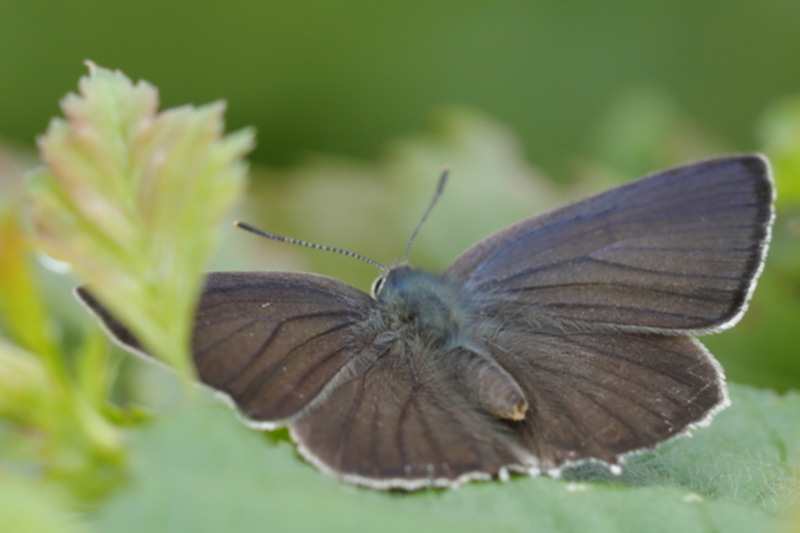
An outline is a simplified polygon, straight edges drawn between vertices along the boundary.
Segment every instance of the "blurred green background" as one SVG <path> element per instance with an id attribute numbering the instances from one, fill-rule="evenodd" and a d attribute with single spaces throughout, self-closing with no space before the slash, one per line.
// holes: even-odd
<path id="1" fill-rule="evenodd" d="M 771 157 L 793 161 L 797 108 L 792 99 L 800 96 L 799 2 L 701 2 L 412 1 L 392 4 L 365 1 L 217 2 L 147 1 L 129 2 L 4 2 L 0 14 L 0 135 L 8 146 L 29 150 L 52 116 L 60 113 L 56 102 L 75 86 L 86 58 L 158 85 L 164 107 L 226 99 L 230 129 L 256 125 L 258 133 L 250 200 L 251 220 L 299 237 L 349 247 L 389 263 L 397 257 L 427 199 L 440 166 L 454 166 L 454 178 L 442 207 L 423 233 L 416 261 L 432 268 L 444 268 L 464 246 L 510 222 L 560 202 L 673 164 L 730 151 L 772 150 Z M 780 205 L 775 244 L 752 309 L 739 329 L 708 341 L 735 380 L 784 389 L 800 383 L 800 366 L 793 329 L 800 306 L 800 263 L 797 250 L 798 177 L 790 163 L 777 162 Z M 231 232 L 231 253 L 224 253 L 226 268 L 298 266 L 280 257 L 309 257 L 304 265 L 367 287 L 375 273 L 320 253 L 280 249 Z M 537 178 L 563 183 L 557 194 L 545 194 L 540 187 L 517 188 Z M 267 248 L 273 255 L 248 262 L 236 256 Z M 440 256 L 429 260 L 425 250 L 445 247 Z"/>
<path id="2" fill-rule="evenodd" d="M 753 124 L 768 102 L 800 88 L 799 2 L 698 1 L 622 2 L 479 1 L 395 2 L 297 0 L 291 2 L 231 0 L 225 3 L 194 0 L 115 2 L 89 0 L 81 2 L 4 2 L 0 11 L 0 70 L 3 74 L 0 134 L 27 144 L 57 111 L 56 102 L 68 90 L 72 90 L 84 59 L 124 70 L 130 77 L 152 80 L 161 90 L 165 106 L 225 98 L 230 104 L 230 126 L 258 125 L 260 144 L 253 158 L 259 162 L 290 164 L 309 152 L 341 153 L 367 158 L 376 156 L 389 139 L 422 129 L 433 110 L 452 102 L 474 106 L 508 125 L 522 140 L 528 160 L 555 174 L 563 174 L 576 157 L 594 153 L 604 118 L 626 92 L 643 86 L 652 87 L 730 149 L 753 149 Z"/>
<path id="3" fill-rule="evenodd" d="M 732 151 L 764 151 L 774 160 L 779 200 L 772 250 L 749 312 L 734 330 L 704 339 L 733 381 L 784 391 L 800 385 L 797 330 L 800 310 L 800 2 L 785 0 L 610 2 L 494 1 L 387 2 L 299 0 L 290 2 L 250 1 L 25 2 L 5 0 L 0 6 L 0 186 L 3 210 L 20 212 L 19 187 L 23 171 L 37 164 L 34 140 L 59 111 L 58 102 L 85 73 L 85 58 L 158 86 L 164 107 L 226 99 L 230 130 L 256 125 L 259 144 L 253 153 L 250 194 L 237 216 L 277 232 L 358 251 L 386 264 L 398 258 L 430 195 L 440 168 L 447 163 L 454 169 L 447 193 L 420 236 L 411 259 L 420 266 L 441 270 L 468 245 L 505 225 L 545 209 L 668 166 Z M 263 241 L 231 229 L 212 268 L 306 269 L 338 277 L 367 290 L 375 271 L 348 259 Z M 68 342 L 86 322 L 68 292 L 76 281 L 43 270 L 48 303 L 60 319 Z M 167 387 L 131 358 L 122 357 L 120 365 L 134 369 L 117 382 L 116 396 L 137 398 L 169 395 Z"/>

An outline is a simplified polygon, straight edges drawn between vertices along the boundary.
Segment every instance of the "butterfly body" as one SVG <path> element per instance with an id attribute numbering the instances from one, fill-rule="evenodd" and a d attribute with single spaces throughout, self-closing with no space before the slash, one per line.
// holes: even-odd
<path id="1" fill-rule="evenodd" d="M 250 425 L 264 429 L 288 426 L 301 454 L 322 470 L 351 482 L 379 489 L 457 486 L 469 480 L 507 477 L 509 472 L 558 475 L 564 468 L 587 461 L 600 462 L 616 473 L 629 453 L 655 448 L 659 443 L 707 423 L 729 403 L 722 367 L 693 336 L 727 329 L 742 316 L 764 262 L 772 219 L 773 186 L 767 161 L 759 155 L 731 155 L 670 169 L 518 223 L 491 235 L 463 253 L 439 276 L 403 264 L 389 269 L 376 285 L 374 297 L 332 278 L 297 272 L 216 272 L 208 275 L 198 303 L 192 340 L 193 359 L 200 381 L 231 399 Z M 132 351 L 145 352 L 132 335 L 83 287 L 77 293 L 119 343 Z"/>
<path id="2" fill-rule="evenodd" d="M 511 420 L 522 420 L 528 405 L 518 384 L 493 358 L 482 341 L 493 330 L 501 327 L 502 323 L 487 316 L 480 316 L 480 308 L 474 305 L 480 300 L 461 287 L 438 276 L 419 269 L 403 265 L 390 269 L 387 274 L 378 280 L 376 294 L 380 324 L 378 329 L 392 332 L 393 342 L 407 344 L 393 353 L 420 357 L 428 374 L 440 373 L 449 386 L 464 393 L 473 405 L 495 416 Z"/>
<path id="3" fill-rule="evenodd" d="M 465 306 L 465 295 L 458 287 L 444 281 L 441 277 L 413 267 L 402 265 L 390 269 L 386 275 L 376 281 L 375 297 L 381 318 L 398 337 L 416 338 L 427 349 L 434 350 L 451 348 L 463 341 L 468 318 Z"/>

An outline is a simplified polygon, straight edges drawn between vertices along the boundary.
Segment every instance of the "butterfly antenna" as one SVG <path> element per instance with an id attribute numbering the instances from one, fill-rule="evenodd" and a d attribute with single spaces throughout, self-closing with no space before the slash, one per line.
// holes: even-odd
<path id="1" fill-rule="evenodd" d="M 404 263 L 408 260 L 412 246 L 420 230 L 438 201 L 443 191 L 450 171 L 449 167 L 445 166 L 442 170 L 438 181 L 437 188 L 432 199 L 423 215 L 412 234 L 407 246 L 404 256 Z"/>
<path id="2" fill-rule="evenodd" d="M 388 270 L 385 266 L 360 254 L 354 252 L 333 247 L 296 239 L 275 234 L 265 231 L 243 222 L 235 221 L 234 226 L 269 239 L 291 244 L 299 245 L 311 248 L 337 253 L 363 261 L 383 271 Z"/>

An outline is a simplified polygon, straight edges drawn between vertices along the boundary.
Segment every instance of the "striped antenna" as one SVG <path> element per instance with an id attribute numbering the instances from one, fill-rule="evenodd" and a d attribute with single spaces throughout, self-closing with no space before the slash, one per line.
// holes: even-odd
<path id="1" fill-rule="evenodd" d="M 409 240 L 404 256 L 403 263 L 407 262 L 412 246 L 422 226 L 425 222 L 439 199 L 443 191 L 450 171 L 449 167 L 445 166 L 443 168 L 438 181 L 437 188 L 432 199 Z"/>
<path id="2" fill-rule="evenodd" d="M 369 264 L 383 271 L 388 270 L 385 266 L 360 254 L 354 252 L 333 247 L 296 239 L 275 234 L 262 230 L 244 222 L 236 221 L 234 226 L 269 239 L 326 251 L 334 252 L 360 260 Z"/>

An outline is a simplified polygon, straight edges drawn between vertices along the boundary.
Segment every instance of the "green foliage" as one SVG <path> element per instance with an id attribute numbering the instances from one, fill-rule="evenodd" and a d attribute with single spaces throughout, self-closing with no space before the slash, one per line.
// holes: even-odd
<path id="1" fill-rule="evenodd" d="M 40 481 L 43 492 L 54 482 L 62 484 L 75 500 L 88 503 L 104 495 L 121 481 L 126 456 L 118 426 L 112 420 L 117 412 L 108 402 L 109 378 L 107 352 L 98 333 L 88 335 L 82 345 L 69 351 L 75 356 L 75 368 L 69 368 L 66 351 L 62 350 L 39 284 L 31 272 L 29 242 L 23 235 L 18 214 L 7 205 L 0 213 L 0 236 L 3 252 L 0 256 L 0 302 L 2 330 L 8 338 L 0 337 L 0 454 L 41 474 L 25 481 L 32 488 Z M 0 462 L 0 481 L 11 482 L 4 478 L 4 469 Z"/>
<path id="2" fill-rule="evenodd" d="M 465 532 L 508 531 L 567 532 L 690 532 L 723 531 L 733 533 L 767 531 L 779 521 L 780 511 L 797 483 L 786 452 L 800 445 L 800 395 L 779 396 L 742 387 L 732 388 L 733 407 L 721 414 L 710 428 L 698 429 L 693 439 L 676 439 L 660 450 L 635 457 L 620 479 L 610 475 L 598 481 L 598 472 L 580 472 L 569 477 L 595 478 L 591 481 L 517 477 L 508 482 L 474 483 L 456 490 L 427 491 L 413 494 L 385 493 L 348 486 L 320 474 L 299 459 L 289 442 L 269 443 L 237 422 L 228 409 L 214 405 L 185 404 L 162 414 L 156 422 L 139 433 L 132 445 L 132 482 L 105 507 L 96 519 L 97 530 L 118 532 L 150 530 L 213 532 L 223 529 L 235 531 L 441 531 L 455 529 Z"/>
<path id="3" fill-rule="evenodd" d="M 222 104 L 214 104 L 197 109 L 187 107 L 156 114 L 157 91 L 145 83 L 133 84 L 123 75 L 90 65 L 90 75 L 81 81 L 81 95 L 68 95 L 62 103 L 67 120 L 54 119 L 39 144 L 47 167 L 29 176 L 29 208 L 38 248 L 65 262 L 159 354 L 177 369 L 188 369 L 188 333 L 203 266 L 213 247 L 221 219 L 242 190 L 246 172 L 241 157 L 252 145 L 252 133 L 245 131 L 222 138 Z M 124 428 L 137 422 L 136 411 L 120 411 L 108 402 L 114 373 L 107 343 L 96 329 L 76 344 L 63 345 L 30 264 L 31 244 L 22 231 L 16 202 L 7 202 L 0 213 L 2 330 L 9 340 L 0 338 L 0 414 L 4 426 L 0 436 L 0 451 L 29 475 L 21 475 L 19 486 L 53 490 L 74 507 L 85 507 L 106 495 L 125 478 L 127 454 L 123 444 Z M 19 474 L 6 477 L 0 465 L 0 480 L 11 483 Z M 20 511 L 6 515 L 8 521 L 21 516 Z M 19 509 L 35 509 L 38 505 L 19 505 Z M 22 517 L 16 527 L 25 527 Z"/>
<path id="4" fill-rule="evenodd" d="M 109 399 L 129 385 L 138 397 L 150 381 L 117 374 L 113 357 L 97 331 L 72 333 L 73 343 L 60 335 L 67 318 L 56 315 L 30 259 L 32 250 L 12 201 L 0 210 L 0 327 L 0 531 L 308 531 L 323 530 L 440 531 L 448 528 L 463 531 L 765 531 L 778 527 L 797 488 L 797 455 L 800 451 L 800 396 L 732 385 L 733 406 L 691 439 L 682 438 L 632 458 L 621 477 L 589 465 L 567 473 L 564 479 L 514 477 L 508 482 L 473 483 L 460 489 L 387 494 L 341 484 L 302 462 L 282 432 L 266 437 L 239 424 L 232 412 L 198 395 L 185 395 L 172 373 L 150 369 L 159 390 L 180 392 L 148 425 L 133 407 L 117 408 Z M 201 271 L 217 237 L 221 220 L 243 188 L 245 168 L 240 159 L 253 143 L 249 131 L 222 136 L 221 104 L 156 113 L 156 91 L 145 83 L 133 84 L 121 74 L 92 66 L 78 96 L 70 96 L 62 103 L 68 120 L 54 120 L 40 144 L 47 167 L 29 179 L 31 218 L 40 250 L 69 263 L 75 273 L 155 351 L 176 368 L 185 368 L 188 328 Z M 505 127 L 466 109 L 447 109 L 438 117 L 434 133 L 396 142 L 376 164 L 327 157 L 286 171 L 261 171 L 278 178 L 258 198 L 259 212 L 265 204 L 269 230 L 362 251 L 385 263 L 398 258 L 444 163 L 454 169 L 448 192 L 424 229 L 411 257 L 419 265 L 440 270 L 470 243 L 504 225 L 588 191 L 637 175 L 649 143 L 681 138 L 693 129 L 688 118 L 672 119 L 670 107 L 649 94 L 611 113 L 606 134 L 623 139 L 639 127 L 626 113 L 653 117 L 650 138 L 626 154 L 624 142 L 610 142 L 576 174 L 599 176 L 576 184 L 573 191 L 558 190 L 526 165 L 518 141 Z M 771 360 L 756 348 L 769 336 L 774 361 L 788 362 L 786 332 L 774 328 L 798 315 L 770 316 L 784 283 L 797 283 L 796 237 L 779 226 L 770 262 L 777 257 L 776 268 L 768 268 L 747 319 L 731 333 L 730 349 L 754 369 Z M 240 248 L 269 251 L 269 259 L 258 258 L 258 268 L 298 266 L 330 274 L 364 287 L 375 274 L 365 266 L 239 235 L 226 241 L 225 268 L 243 268 L 249 260 Z M 768 141 L 781 181 L 793 176 L 790 146 Z M 767 131 L 788 128 L 791 139 L 800 129 L 791 112 L 778 112 Z M 697 146 L 678 143 L 658 157 L 681 159 Z M 788 212 L 798 206 L 787 199 L 780 208 Z"/>
<path id="5" fill-rule="evenodd" d="M 24 476 L 0 475 L 0 531 L 18 533 L 86 533 L 89 529 L 75 514 L 69 512 L 68 499 L 60 492 L 59 487 L 34 481 Z"/>
<path id="6" fill-rule="evenodd" d="M 779 194 L 777 200 L 779 206 L 785 206 L 797 212 L 800 205 L 800 148 L 800 96 L 795 95 L 781 100 L 772 105 L 764 115 L 760 125 L 760 136 L 765 149 L 770 155 L 777 171 Z"/>
<path id="7" fill-rule="evenodd" d="M 188 106 L 157 114 L 158 99 L 156 90 L 146 83 L 132 84 L 124 75 L 90 65 L 90 75 L 80 81 L 81 96 L 70 94 L 61 103 L 68 120 L 54 119 L 39 143 L 47 168 L 30 177 L 34 226 L 43 251 L 68 263 L 102 302 L 127 324 L 147 348 L 180 370 L 188 371 L 188 334 L 201 276 L 201 270 L 216 241 L 220 220 L 242 191 L 246 169 L 240 159 L 253 145 L 252 131 L 244 131 L 221 138 L 223 106 L 220 102 L 195 109 Z"/>

